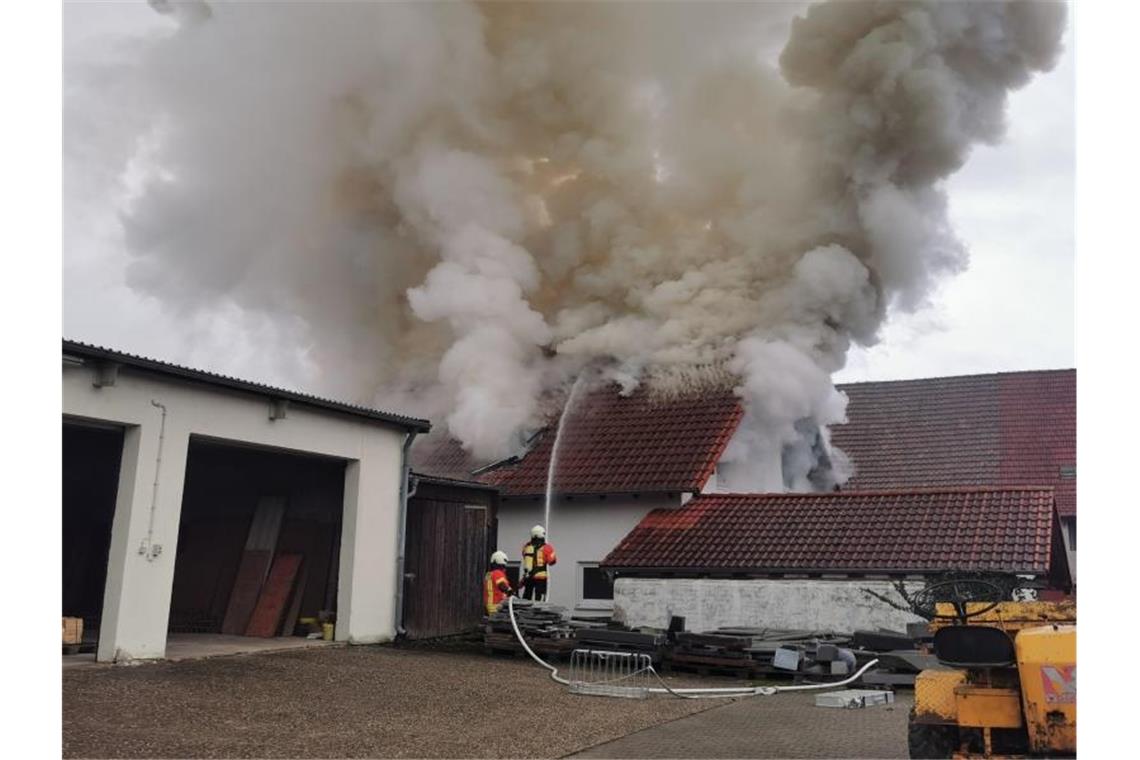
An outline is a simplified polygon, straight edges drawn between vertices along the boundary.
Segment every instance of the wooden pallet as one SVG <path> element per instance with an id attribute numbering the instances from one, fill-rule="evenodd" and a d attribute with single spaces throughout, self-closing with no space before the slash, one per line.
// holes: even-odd
<path id="1" fill-rule="evenodd" d="M 565 638 L 554 639 L 528 638 L 527 643 L 536 654 L 555 657 L 567 655 L 578 647 L 573 639 Z M 500 634 L 487 634 L 484 638 L 484 648 L 490 652 L 508 652 L 526 655 L 525 651 L 514 636 L 507 636 Z"/>
<path id="2" fill-rule="evenodd" d="M 718 658 L 678 654 L 674 653 L 662 663 L 667 671 L 694 672 L 700 675 L 727 675 L 735 677 L 750 678 L 760 674 L 760 669 L 751 661 L 732 658 Z"/>

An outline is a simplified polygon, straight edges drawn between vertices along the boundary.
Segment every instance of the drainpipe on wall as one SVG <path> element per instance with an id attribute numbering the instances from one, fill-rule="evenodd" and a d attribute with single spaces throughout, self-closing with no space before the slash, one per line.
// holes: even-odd
<path id="1" fill-rule="evenodd" d="M 405 534 L 408 498 L 415 493 L 415 485 L 411 483 L 411 468 L 409 460 L 410 450 L 416 436 L 417 432 L 408 432 L 402 451 L 401 470 L 400 499 L 397 539 L 397 552 L 395 612 L 396 613 L 395 626 L 397 638 L 404 636 L 406 632 L 403 626 L 403 605 L 405 578 Z"/>

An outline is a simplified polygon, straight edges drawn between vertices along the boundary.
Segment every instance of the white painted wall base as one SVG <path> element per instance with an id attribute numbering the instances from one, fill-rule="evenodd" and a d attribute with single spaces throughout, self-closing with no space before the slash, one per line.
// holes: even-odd
<path id="1" fill-rule="evenodd" d="M 847 633 L 860 629 L 884 628 L 903 631 L 908 622 L 922 622 L 921 617 L 894 609 L 860 590 L 871 589 L 892 598 L 896 595 L 889 581 L 726 579 L 665 579 L 619 578 L 615 586 L 614 618 L 627 625 L 666 628 L 672 615 L 685 616 L 687 630 L 701 632 L 727 626 L 745 626 L 790 629 L 822 630 Z M 907 586 L 917 591 L 923 584 L 916 582 Z"/>

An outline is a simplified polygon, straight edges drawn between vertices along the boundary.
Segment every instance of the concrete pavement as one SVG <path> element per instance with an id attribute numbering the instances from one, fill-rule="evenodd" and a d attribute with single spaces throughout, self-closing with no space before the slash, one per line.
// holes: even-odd
<path id="1" fill-rule="evenodd" d="M 572 755 L 576 758 L 907 758 L 906 724 L 913 697 L 910 692 L 899 692 L 893 705 L 848 710 L 815 707 L 813 693 L 789 694 L 743 699 L 699 713 L 650 727 Z"/>

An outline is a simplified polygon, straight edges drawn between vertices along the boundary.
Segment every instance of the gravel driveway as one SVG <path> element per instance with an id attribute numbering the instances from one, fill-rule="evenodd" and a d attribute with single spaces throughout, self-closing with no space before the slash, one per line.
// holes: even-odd
<path id="1" fill-rule="evenodd" d="M 427 758 L 558 757 L 721 704 L 722 700 L 618 700 L 573 695 L 547 678 L 544 671 L 531 662 L 488 657 L 482 654 L 380 647 L 346 647 L 142 665 L 67 669 L 63 674 L 63 753 L 64 757 L 422 757 Z"/>

